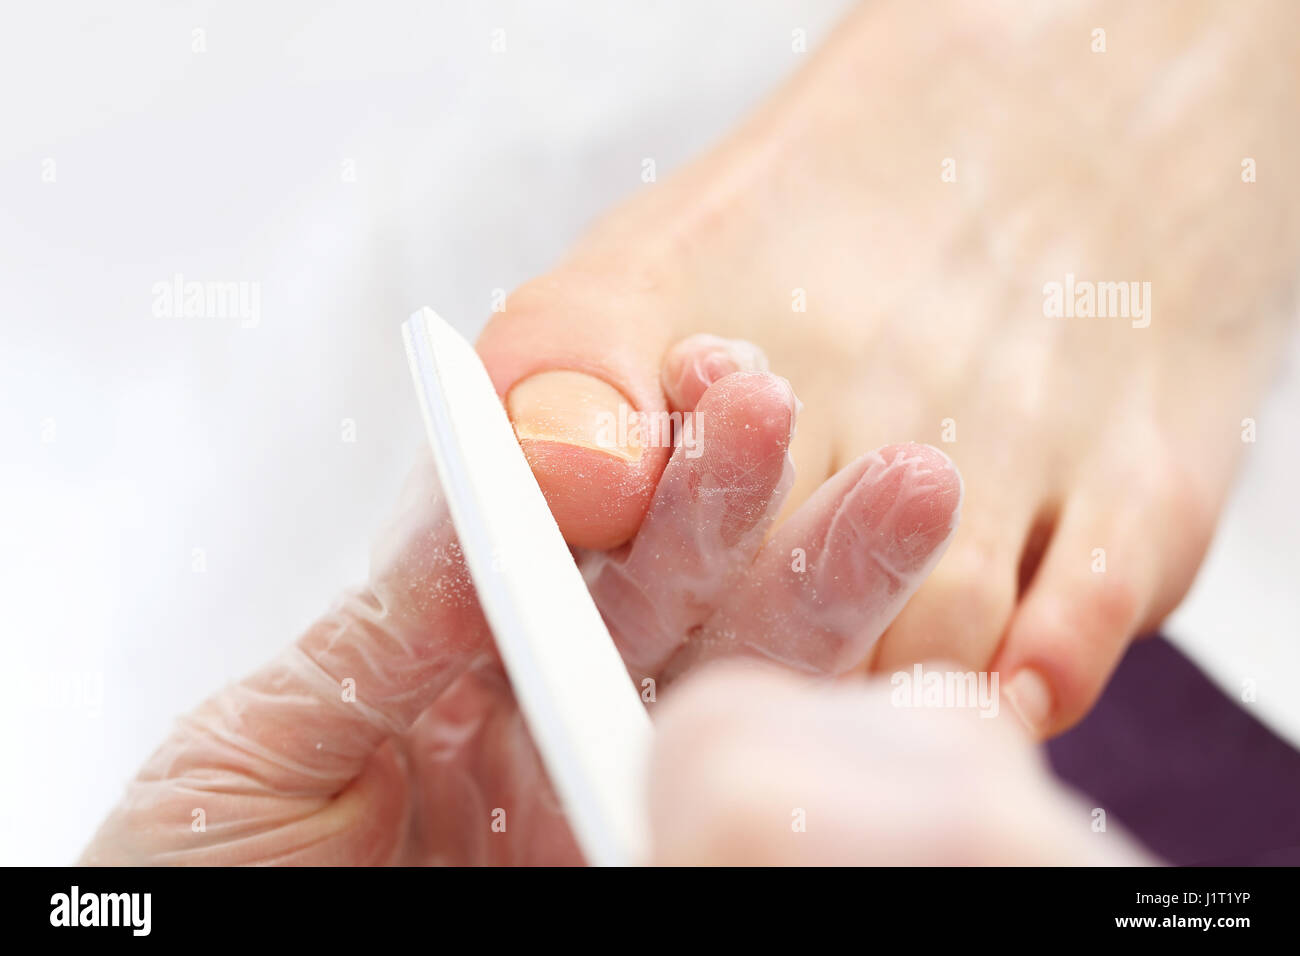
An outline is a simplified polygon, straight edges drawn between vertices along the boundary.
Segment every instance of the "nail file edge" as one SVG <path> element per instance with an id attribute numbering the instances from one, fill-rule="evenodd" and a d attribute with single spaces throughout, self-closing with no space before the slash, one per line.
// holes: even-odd
<path id="1" fill-rule="evenodd" d="M 465 558 L 525 717 L 587 860 L 596 865 L 626 865 L 645 861 L 648 842 L 644 784 L 652 731 L 638 692 L 608 634 L 521 450 L 492 382 L 471 344 L 431 310 L 422 308 L 403 325 L 403 335 L 434 458 Z"/>

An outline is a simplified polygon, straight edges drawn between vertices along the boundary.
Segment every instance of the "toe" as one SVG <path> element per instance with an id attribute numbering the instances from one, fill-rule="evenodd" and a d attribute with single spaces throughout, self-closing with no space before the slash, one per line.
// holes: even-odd
<path id="1" fill-rule="evenodd" d="M 726 339 L 711 334 L 697 334 L 684 339 L 671 348 L 665 357 L 661 372 L 661 383 L 670 408 L 677 411 L 692 411 L 709 386 L 727 375 L 737 372 L 767 371 L 769 367 L 766 356 L 758 346 L 744 340 Z"/>
<path id="2" fill-rule="evenodd" d="M 586 275 L 556 275 L 531 282 L 511 296 L 506 311 L 493 316 L 476 345 L 506 407 L 534 474 L 568 543 L 580 547 L 611 548 L 628 540 L 640 524 L 671 449 L 644 439 L 638 425 L 641 415 L 666 411 L 659 380 L 660 359 L 672 338 L 667 307 L 644 294 L 629 294 Z"/>
<path id="3" fill-rule="evenodd" d="M 1154 562 L 1144 557 L 1144 538 L 1149 545 L 1139 506 L 1126 506 L 1114 496 L 1081 495 L 1069 501 L 1034 579 L 1016 611 L 994 665 L 1000 676 L 1004 694 L 1024 723 L 1038 736 L 1050 736 L 1069 728 L 1090 709 L 1143 618 L 1156 580 Z"/>
<path id="4" fill-rule="evenodd" d="M 1016 598 L 1017 543 L 1023 536 L 1023 522 L 1017 520 L 994 531 L 977 506 L 966 508 L 966 525 L 959 530 L 942 560 L 881 638 L 871 669 L 888 673 L 924 660 L 952 660 L 970 667 L 981 668 L 991 659 L 1013 610 Z"/>

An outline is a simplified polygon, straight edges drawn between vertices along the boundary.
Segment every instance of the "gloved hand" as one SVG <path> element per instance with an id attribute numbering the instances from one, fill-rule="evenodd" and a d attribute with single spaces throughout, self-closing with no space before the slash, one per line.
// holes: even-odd
<path id="1" fill-rule="evenodd" d="M 370 583 L 346 594 L 273 664 L 213 697 L 184 719 L 141 770 L 85 852 L 84 864 L 182 864 L 577 863 L 582 861 L 521 717 L 483 618 L 427 453 L 407 485 L 396 515 L 373 549 Z M 730 349 L 752 361 L 722 361 L 706 336 L 675 348 L 664 365 L 677 401 L 689 395 L 701 427 L 694 457 L 683 444 L 672 455 L 636 537 L 613 553 L 579 553 L 579 562 L 635 680 L 657 679 L 661 688 L 705 659 L 736 652 L 770 658 L 812 674 L 836 674 L 857 664 L 938 558 L 955 528 L 962 487 L 951 462 L 932 448 L 903 444 L 868 454 L 842 469 L 767 539 L 793 473 L 788 451 L 798 404 L 786 381 L 767 373 L 757 350 Z"/>
<path id="2" fill-rule="evenodd" d="M 666 704 L 657 723 L 656 753 L 650 777 L 655 863 L 674 865 L 1144 865 L 1155 863 L 1117 826 L 1097 827 L 1095 812 L 1051 778 L 1030 735 L 1008 708 L 992 719 L 970 707 L 900 708 L 889 679 L 816 686 L 770 668 L 728 663 L 689 678 Z M 934 672 L 962 671 L 962 667 L 933 664 Z"/>

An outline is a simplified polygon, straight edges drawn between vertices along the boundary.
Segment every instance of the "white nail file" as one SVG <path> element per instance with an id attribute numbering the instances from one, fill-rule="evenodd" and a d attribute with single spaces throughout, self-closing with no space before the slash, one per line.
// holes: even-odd
<path id="1" fill-rule="evenodd" d="M 413 314 L 403 326 L 406 347 L 443 490 L 479 600 L 496 641 L 523 714 L 589 864 L 630 865 L 647 859 L 646 775 L 652 732 L 648 715 L 553 518 L 487 372 L 470 343 L 427 307 Z"/>

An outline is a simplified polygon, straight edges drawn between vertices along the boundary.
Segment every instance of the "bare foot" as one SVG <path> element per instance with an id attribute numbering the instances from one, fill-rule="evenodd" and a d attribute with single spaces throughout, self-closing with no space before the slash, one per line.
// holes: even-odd
<path id="1" fill-rule="evenodd" d="M 1043 5 L 877 2 L 858 9 L 801 72 L 721 145 L 665 182 L 647 187 L 597 225 L 557 270 L 518 289 L 478 343 L 570 543 L 613 548 L 633 535 L 648 507 L 668 450 L 603 448 L 590 437 L 600 410 L 670 410 L 673 400 L 659 364 L 676 342 L 701 331 L 758 343 L 808 406 L 793 451 L 798 474 L 789 509 L 864 450 L 908 439 L 941 445 L 966 478 L 965 521 L 941 565 L 878 644 L 873 666 L 884 671 L 934 657 L 997 670 L 1025 721 L 1043 735 L 1062 731 L 1088 710 L 1132 635 L 1157 624 L 1186 593 L 1214 527 L 1240 452 L 1242 420 L 1251 416 L 1285 329 L 1300 252 L 1300 180 L 1291 173 L 1300 150 L 1299 7 L 1283 0 L 1204 7 L 1176 3 Z M 1089 283 L 1133 283 L 1130 302 L 1100 286 L 1105 305 L 1079 298 Z M 744 367 L 748 357 L 718 344 L 717 367 Z M 584 373 L 562 380 L 532 377 L 559 368 Z"/>

